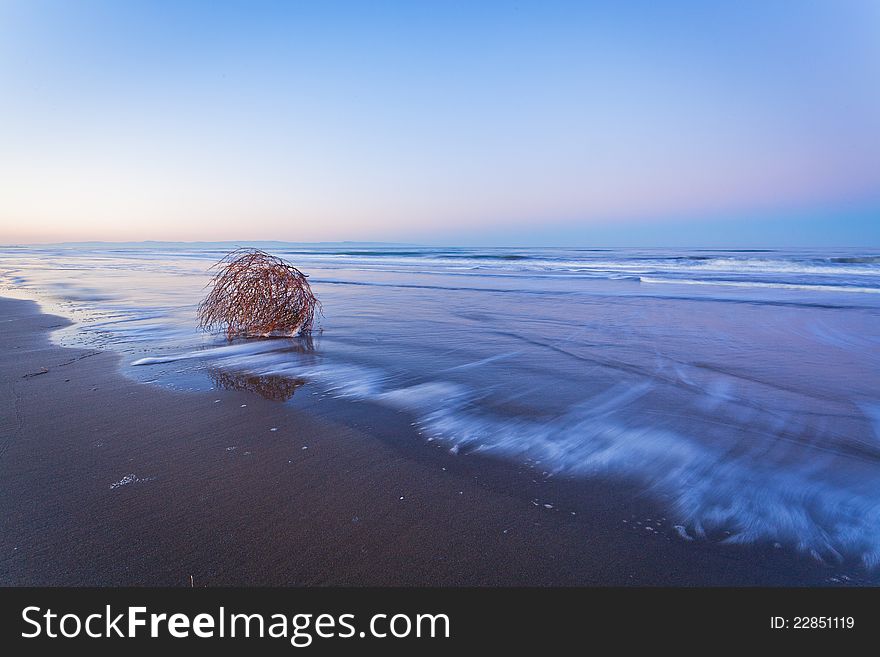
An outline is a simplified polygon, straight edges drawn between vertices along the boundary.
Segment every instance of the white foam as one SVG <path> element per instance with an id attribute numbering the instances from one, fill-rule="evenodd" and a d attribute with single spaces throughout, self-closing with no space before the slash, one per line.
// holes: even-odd
<path id="1" fill-rule="evenodd" d="M 222 359 L 266 353 L 279 350 L 282 345 L 278 342 L 270 340 L 245 342 L 173 354 L 140 358 L 130 364 L 134 366 L 141 366 L 189 360 L 207 360 Z"/>
<path id="2" fill-rule="evenodd" d="M 684 279 L 677 278 L 669 279 L 641 276 L 641 282 L 652 284 L 675 284 L 732 287 L 745 288 L 762 288 L 830 292 L 864 293 L 871 294 L 880 293 L 880 288 L 837 285 L 807 284 L 794 284 L 778 282 L 736 281 L 727 281 Z"/>
<path id="3" fill-rule="evenodd" d="M 676 532 L 685 540 L 715 532 L 729 532 L 726 543 L 777 542 L 833 562 L 844 556 L 861 560 L 870 569 L 880 564 L 880 476 L 874 473 L 853 479 L 831 456 L 824 463 L 808 459 L 793 462 L 765 447 L 760 453 L 745 453 L 735 458 L 695 437 L 647 426 L 627 425 L 601 410 L 595 414 L 589 406 L 580 407 L 555 422 L 521 419 L 511 420 L 480 412 L 438 408 L 426 416 L 421 426 L 431 436 L 448 441 L 456 452 L 464 447 L 526 462 L 532 460 L 552 465 L 553 472 L 591 476 L 612 476 L 636 481 L 659 498 L 667 500 L 677 521 Z"/>
<path id="4" fill-rule="evenodd" d="M 375 400 L 389 406 L 406 410 L 422 410 L 435 408 L 439 404 L 448 407 L 461 405 L 466 399 L 472 396 L 464 386 L 442 381 L 436 381 L 387 391 L 376 395 Z"/>

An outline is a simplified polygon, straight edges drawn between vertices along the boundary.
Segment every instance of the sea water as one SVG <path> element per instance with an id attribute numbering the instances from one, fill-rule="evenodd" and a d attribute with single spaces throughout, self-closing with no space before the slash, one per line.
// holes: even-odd
<path id="1" fill-rule="evenodd" d="M 39 299 L 47 310 L 71 316 L 77 323 L 54 334 L 60 344 L 120 351 L 126 374 L 147 383 L 182 389 L 220 387 L 244 389 L 284 402 L 308 386 L 326 395 L 381 404 L 414 416 L 423 440 L 441 441 L 454 451 L 478 451 L 519 462 L 537 462 L 549 473 L 620 480 L 661 501 L 681 540 L 721 537 L 728 542 L 777 544 L 828 562 L 858 562 L 871 571 L 880 563 L 880 252 L 871 250 L 555 249 L 436 248 L 341 244 L 317 246 L 276 243 L 263 246 L 304 270 L 323 305 L 323 316 L 311 338 L 231 341 L 197 332 L 196 307 L 209 281 L 209 267 L 234 244 L 151 244 L 8 247 L 0 249 L 0 293 Z"/>

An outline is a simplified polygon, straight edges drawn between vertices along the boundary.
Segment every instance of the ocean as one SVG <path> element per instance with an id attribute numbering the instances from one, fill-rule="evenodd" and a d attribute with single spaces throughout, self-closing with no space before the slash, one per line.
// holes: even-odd
<path id="1" fill-rule="evenodd" d="M 411 419 L 420 442 L 439 444 L 460 455 L 476 452 L 530 466 L 545 477 L 600 478 L 639 490 L 666 510 L 664 521 L 680 540 L 764 545 L 792 551 L 832 566 L 874 573 L 880 561 L 880 251 L 852 249 L 694 249 L 450 248 L 344 244 L 308 245 L 273 243 L 264 247 L 306 272 L 324 310 L 314 333 L 307 338 L 234 340 L 197 331 L 196 308 L 209 279 L 208 268 L 234 244 L 146 244 L 0 247 L 0 295 L 38 299 L 45 311 L 70 317 L 75 323 L 53 333 L 58 344 L 119 352 L 124 373 L 141 382 L 181 391 L 226 388 L 247 390 L 289 404 L 306 395 L 380 405 Z"/>

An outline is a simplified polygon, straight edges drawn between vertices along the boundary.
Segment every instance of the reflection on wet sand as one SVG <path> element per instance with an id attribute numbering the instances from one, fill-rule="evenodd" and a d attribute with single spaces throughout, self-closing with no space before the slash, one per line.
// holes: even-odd
<path id="1" fill-rule="evenodd" d="M 306 382 L 302 379 L 291 378 L 279 375 L 261 375 L 244 372 L 235 372 L 212 369 L 208 371 L 211 379 L 216 386 L 222 389 L 254 392 L 267 399 L 274 401 L 287 401 L 294 395 L 295 391 Z"/>

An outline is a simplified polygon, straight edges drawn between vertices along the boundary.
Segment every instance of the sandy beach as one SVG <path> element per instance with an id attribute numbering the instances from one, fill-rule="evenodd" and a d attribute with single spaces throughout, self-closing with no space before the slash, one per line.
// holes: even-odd
<path id="1" fill-rule="evenodd" d="M 667 531 L 652 531 L 644 520 L 663 514 L 640 495 L 594 480 L 536 479 L 532 470 L 474 455 L 457 455 L 427 446 L 407 435 L 408 424 L 400 415 L 340 401 L 313 401 L 300 408 L 237 391 L 173 392 L 135 382 L 118 374 L 116 353 L 61 348 L 50 343 L 49 332 L 66 324 L 66 320 L 41 313 L 32 301 L 1 299 L 0 406 L 0 583 L 7 585 L 135 585 L 190 586 L 239 585 L 655 585 L 822 584 L 828 573 L 811 561 L 778 551 L 677 540 Z"/>

